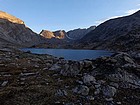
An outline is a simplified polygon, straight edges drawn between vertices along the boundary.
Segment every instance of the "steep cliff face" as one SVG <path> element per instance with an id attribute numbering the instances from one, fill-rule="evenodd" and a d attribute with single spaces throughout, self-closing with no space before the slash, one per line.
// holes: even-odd
<path id="1" fill-rule="evenodd" d="M 3 44 L 3 46 L 7 46 L 7 42 L 9 47 L 10 43 L 11 45 L 16 46 L 32 46 L 32 45 L 40 43 L 43 38 L 32 31 L 32 30 L 25 26 L 24 22 L 21 20 L 15 17 L 4 12 L 0 11 L 0 39 L 2 40 L 1 44 L 2 42 L 1 48 Z"/>
<path id="2" fill-rule="evenodd" d="M 85 47 L 92 49 L 108 49 L 122 51 L 140 50 L 140 31 L 140 10 L 132 15 L 119 18 L 109 20 L 103 23 L 97 27 L 97 28 L 86 35 L 81 39 L 81 43 L 85 43 L 84 47 L 87 48 Z"/>

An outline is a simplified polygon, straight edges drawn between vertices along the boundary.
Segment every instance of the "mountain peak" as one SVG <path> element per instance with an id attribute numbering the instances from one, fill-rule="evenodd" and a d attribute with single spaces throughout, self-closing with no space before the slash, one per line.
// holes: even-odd
<path id="1" fill-rule="evenodd" d="M 1 11 L 0 12 L 0 17 L 1 19 L 5 19 L 13 23 L 22 24 L 24 24 L 24 22 L 18 18 L 16 18 L 16 17 L 9 14 L 5 12 Z"/>
<path id="2" fill-rule="evenodd" d="M 137 17 L 139 17 L 140 15 L 140 10 L 139 10 L 133 14 L 131 14 Z"/>

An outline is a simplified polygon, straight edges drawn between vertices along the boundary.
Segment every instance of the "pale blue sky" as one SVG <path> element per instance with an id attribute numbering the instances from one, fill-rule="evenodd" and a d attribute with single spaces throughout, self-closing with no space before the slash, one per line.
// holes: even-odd
<path id="1" fill-rule="evenodd" d="M 66 30 L 66 31 L 77 28 L 84 28 L 88 27 L 92 25 L 96 25 L 112 17 L 115 17 L 127 15 L 132 13 L 140 9 L 140 0 L 0 0 L 0 10 L 4 11 L 17 17 L 23 20 L 26 24 L 29 27 L 34 31 L 38 33 L 43 29 L 51 30 L 52 31 L 62 29 Z"/>

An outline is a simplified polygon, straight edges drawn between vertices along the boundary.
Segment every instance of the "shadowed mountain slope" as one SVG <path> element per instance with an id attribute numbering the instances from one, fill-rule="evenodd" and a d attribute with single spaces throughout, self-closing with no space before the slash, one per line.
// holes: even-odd
<path id="1" fill-rule="evenodd" d="M 105 22 L 100 25 L 94 30 L 92 31 L 88 34 L 83 37 L 80 41 L 80 42 L 85 44 L 84 46 L 85 48 L 94 49 L 103 49 L 118 50 L 125 51 L 140 50 L 140 31 L 140 11 L 137 12 L 129 16 L 122 17 L 114 19 L 109 20 Z"/>

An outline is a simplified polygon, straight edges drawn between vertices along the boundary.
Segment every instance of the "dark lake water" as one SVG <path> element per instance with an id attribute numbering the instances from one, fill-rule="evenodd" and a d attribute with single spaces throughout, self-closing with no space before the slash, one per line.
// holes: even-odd
<path id="1" fill-rule="evenodd" d="M 58 57 L 64 57 L 64 59 L 69 60 L 76 60 L 91 59 L 95 59 L 102 56 L 110 56 L 114 53 L 108 51 L 102 50 L 80 50 L 64 49 L 49 49 L 33 48 L 25 48 L 20 50 L 27 52 L 25 51 L 30 51 L 31 53 L 38 54 L 47 54 L 52 55 Z"/>

